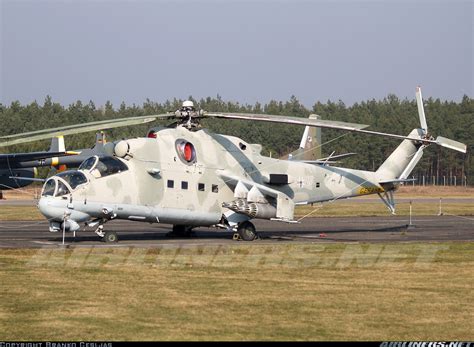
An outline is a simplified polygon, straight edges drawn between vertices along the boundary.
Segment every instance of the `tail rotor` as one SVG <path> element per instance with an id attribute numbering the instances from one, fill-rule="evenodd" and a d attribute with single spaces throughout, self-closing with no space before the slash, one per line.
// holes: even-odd
<path id="1" fill-rule="evenodd" d="M 424 144 L 427 145 L 433 142 L 442 147 L 448 148 L 465 154 L 467 149 L 466 145 L 457 141 L 446 138 L 441 136 L 437 136 L 436 139 L 428 133 L 428 127 L 425 115 L 424 108 L 421 91 L 421 87 L 420 89 L 419 85 L 416 89 L 416 98 L 421 128 L 423 134 L 422 136 L 423 140 L 425 140 Z"/>

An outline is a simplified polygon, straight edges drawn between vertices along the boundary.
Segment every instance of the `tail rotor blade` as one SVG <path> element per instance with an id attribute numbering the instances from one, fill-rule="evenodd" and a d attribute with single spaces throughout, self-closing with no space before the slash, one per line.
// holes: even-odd
<path id="1" fill-rule="evenodd" d="M 421 127 L 424 131 L 426 133 L 428 132 L 428 128 L 424 111 L 423 101 L 422 99 L 421 88 L 418 86 L 416 90 L 416 98 L 417 104 Z"/>
<path id="2" fill-rule="evenodd" d="M 466 145 L 457 141 L 453 140 L 440 136 L 438 136 L 435 141 L 439 145 L 443 147 L 458 151 L 464 153 L 466 153 L 467 149 Z"/>

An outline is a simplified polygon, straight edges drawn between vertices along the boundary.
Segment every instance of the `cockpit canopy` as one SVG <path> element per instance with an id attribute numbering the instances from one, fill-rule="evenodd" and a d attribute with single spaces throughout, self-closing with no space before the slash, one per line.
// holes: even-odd
<path id="1" fill-rule="evenodd" d="M 68 183 L 70 187 L 74 190 L 78 185 L 82 184 L 87 183 L 87 180 L 84 174 L 80 172 L 76 171 L 66 171 L 58 174 L 56 176 L 61 178 Z"/>
<path id="2" fill-rule="evenodd" d="M 69 194 L 71 190 L 75 190 L 78 186 L 82 184 L 87 183 L 87 179 L 83 173 L 76 171 L 66 171 L 56 175 L 47 180 L 43 188 L 42 196 L 61 196 Z"/>
<path id="3" fill-rule="evenodd" d="M 88 171 L 96 178 L 103 177 L 122 172 L 128 170 L 128 166 L 115 157 L 105 156 L 92 156 L 84 161 L 80 166 L 78 170 L 62 172 L 48 179 L 43 187 L 42 196 L 52 196 L 57 197 L 69 194 L 79 186 L 88 182 L 86 175 L 79 170 Z"/>
<path id="4" fill-rule="evenodd" d="M 128 166 L 118 159 L 114 157 L 108 156 L 94 156 L 87 159 L 79 166 L 79 170 L 89 171 L 93 175 L 96 177 L 103 177 L 122 172 L 128 170 Z"/>

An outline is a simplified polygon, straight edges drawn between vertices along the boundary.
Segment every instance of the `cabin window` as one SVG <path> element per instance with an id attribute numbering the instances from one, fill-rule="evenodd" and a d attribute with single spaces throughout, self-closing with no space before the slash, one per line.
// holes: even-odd
<path id="1" fill-rule="evenodd" d="M 97 155 L 92 157 L 90 157 L 82 162 L 78 169 L 81 170 L 89 170 L 93 168 L 96 163 L 98 159 Z"/>
<path id="2" fill-rule="evenodd" d="M 128 167 L 122 162 L 118 159 L 113 157 L 101 157 L 103 158 L 99 158 L 99 160 L 95 168 L 99 171 L 102 177 L 122 172 L 128 170 Z"/>
<path id="3" fill-rule="evenodd" d="M 174 188 L 174 180 L 168 180 L 167 183 L 167 187 L 170 188 Z"/>
<path id="4" fill-rule="evenodd" d="M 218 193 L 218 185 L 213 184 L 212 187 L 212 192 L 214 193 Z"/>
<path id="5" fill-rule="evenodd" d="M 113 157 L 107 156 L 102 157 L 94 156 L 87 159 L 80 165 L 79 170 L 89 170 L 93 176 L 97 178 L 106 176 L 122 172 L 128 170 L 127 165 L 118 159 Z"/>
<path id="6" fill-rule="evenodd" d="M 203 183 L 198 183 L 198 191 L 205 191 L 205 184 Z"/>
<path id="7" fill-rule="evenodd" d="M 186 190 L 188 189 L 188 182 L 186 181 L 182 181 L 181 184 L 181 189 Z"/>

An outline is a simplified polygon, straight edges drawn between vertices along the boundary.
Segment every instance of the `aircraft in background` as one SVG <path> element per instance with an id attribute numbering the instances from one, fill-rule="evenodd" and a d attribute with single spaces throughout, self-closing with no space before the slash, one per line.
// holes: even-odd
<path id="1" fill-rule="evenodd" d="M 73 156 L 78 153 L 71 151 L 57 151 L 49 149 L 49 151 L 24 153 L 0 154 L 0 190 L 15 189 L 27 186 L 37 180 L 44 181 L 36 178 L 37 174 L 36 167 L 42 166 L 47 161 L 53 163 L 61 157 Z"/>
<path id="2" fill-rule="evenodd" d="M 85 124 L 87 125 L 80 124 L 40 130 L 17 134 L 0 136 L 0 147 L 5 147 L 13 145 L 36 141 L 52 138 L 51 145 L 48 151 L 21 153 L 0 154 L 0 199 L 2 190 L 15 189 L 27 186 L 35 181 L 43 181 L 45 179 L 37 178 L 37 167 L 52 166 L 61 169 L 78 167 L 83 161 L 93 155 L 100 154 L 102 147 L 105 142 L 105 135 L 102 133 L 97 133 L 95 145 L 91 148 L 71 151 L 66 151 L 64 143 L 64 136 L 68 135 L 113 128 L 133 125 L 144 124 L 154 120 L 154 118 L 141 117 L 136 119 L 132 118 L 98 121 Z"/>

